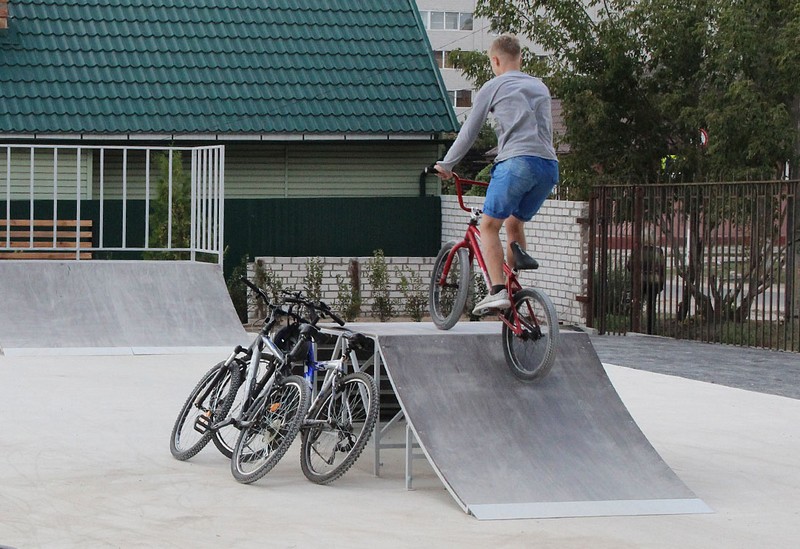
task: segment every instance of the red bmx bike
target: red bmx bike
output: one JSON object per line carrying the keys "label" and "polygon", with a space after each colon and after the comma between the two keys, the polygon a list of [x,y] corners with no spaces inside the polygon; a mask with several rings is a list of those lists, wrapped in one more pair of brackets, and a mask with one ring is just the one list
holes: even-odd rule
{"label": "red bmx bike", "polygon": [[[525,251],[515,241],[511,245],[514,256],[514,270],[505,263],[503,267],[506,278],[506,287],[512,306],[506,311],[492,310],[502,322],[502,339],[505,358],[512,374],[525,381],[533,381],[546,375],[553,365],[559,329],[556,310],[550,298],[542,291],[531,287],[523,288],[516,277],[518,271],[538,268],[538,262]],[[472,286],[471,266],[475,259],[489,289],[492,285],[480,247],[480,232],[478,228],[482,210],[468,207],[463,202],[463,185],[489,186],[487,183],[463,179],[453,174],[460,207],[471,214],[465,237],[460,241],[449,241],[442,246],[434,264],[429,292],[429,309],[433,321],[438,328],[445,330],[452,328],[462,315]],[[425,173],[433,173],[429,167]]]}

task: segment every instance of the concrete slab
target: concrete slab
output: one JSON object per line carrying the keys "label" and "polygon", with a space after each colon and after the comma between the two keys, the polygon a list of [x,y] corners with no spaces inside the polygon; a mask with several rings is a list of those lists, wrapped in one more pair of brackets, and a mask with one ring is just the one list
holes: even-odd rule
{"label": "concrete slab", "polygon": [[179,407],[201,374],[222,356],[175,355],[171,356],[62,357],[45,359],[0,356],[0,544],[17,548],[172,547],[331,547],[336,548],[469,547],[611,548],[630,547],[741,548],[794,546],[800,535],[800,434],[800,401],[608,365],[608,375],[635,421],[668,465],[714,510],[715,514],[499,521],[478,521],[462,512],[424,461],[415,464],[414,491],[404,490],[403,451],[383,451],[383,477],[372,477],[372,452],[366,451],[352,470],[331,486],[315,486],[302,476],[295,447],[264,480],[251,486],[239,485],[230,476],[228,463],[210,446],[187,464],[173,460],[168,449],[169,432]]}
{"label": "concrete slab", "polygon": [[209,351],[216,352],[246,342],[245,333],[230,301],[219,265],[205,263],[158,261],[34,261],[0,261],[0,351],[7,355],[28,355],[159,354]]}

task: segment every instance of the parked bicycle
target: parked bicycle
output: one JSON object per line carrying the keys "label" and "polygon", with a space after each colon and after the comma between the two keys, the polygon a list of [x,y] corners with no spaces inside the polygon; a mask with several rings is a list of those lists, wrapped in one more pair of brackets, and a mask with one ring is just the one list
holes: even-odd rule
{"label": "parked bicycle", "polygon": [[[559,329],[556,310],[550,298],[541,290],[530,287],[523,288],[517,277],[517,271],[539,268],[538,262],[521,248],[518,243],[513,242],[511,246],[514,256],[515,268],[511,269],[506,262],[503,267],[506,278],[506,287],[512,306],[506,311],[494,311],[502,322],[502,340],[505,359],[512,373],[523,381],[532,381],[547,375],[554,362]],[[482,209],[467,207],[463,202],[464,185],[488,186],[488,183],[464,179],[454,174],[454,179],[460,207],[471,214],[464,238],[460,241],[454,240],[445,243],[440,250],[435,261],[429,289],[429,309],[433,321],[438,328],[445,330],[452,328],[463,314],[472,283],[471,268],[474,259],[488,287],[492,286],[480,247],[480,232],[478,227]],[[425,173],[433,173],[433,168],[426,168]]]}
{"label": "parked bicycle", "polygon": [[313,347],[306,363],[306,380],[315,387],[314,378],[317,373],[325,371],[325,375],[301,429],[301,467],[304,474],[309,480],[319,484],[327,484],[341,477],[358,459],[372,434],[379,412],[377,385],[373,377],[360,370],[356,351],[367,346],[367,338],[361,334],[343,330],[337,336],[331,360],[315,361]]}
{"label": "parked bicycle", "polygon": [[[222,454],[230,458],[232,474],[240,482],[251,483],[261,478],[278,463],[303,427],[302,464],[305,475],[314,482],[329,483],[344,474],[359,456],[368,440],[377,415],[377,390],[371,377],[362,372],[345,373],[348,367],[358,368],[355,348],[362,344],[364,337],[348,331],[340,333],[336,348],[342,353],[339,359],[319,362],[315,360],[314,340],[322,337],[316,322],[328,316],[341,325],[345,323],[324,303],[304,299],[300,293],[286,293],[280,306],[270,305],[270,316],[249,348],[237,347],[227,360],[218,364],[205,375],[185,403],[174,426],[170,445],[172,453],[177,459],[189,459],[201,450],[211,439]],[[316,371],[327,371],[322,385],[312,403],[310,395]],[[267,304],[270,298],[259,287],[242,279]],[[298,364],[306,366],[305,379],[291,372]],[[338,442],[329,450],[324,443],[334,437]],[[285,317],[288,323],[273,335],[273,331]],[[325,456],[322,466],[316,456]]]}

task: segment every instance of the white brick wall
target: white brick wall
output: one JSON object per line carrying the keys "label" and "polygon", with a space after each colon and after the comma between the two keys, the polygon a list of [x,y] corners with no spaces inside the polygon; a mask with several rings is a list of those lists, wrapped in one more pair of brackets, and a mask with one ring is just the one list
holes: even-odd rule
{"label": "white brick wall", "polygon": [[[357,260],[360,268],[361,293],[362,303],[361,308],[362,316],[371,317],[372,289],[369,283],[369,263],[372,257],[320,257],[323,265],[322,288],[322,299],[332,306],[336,303],[338,291],[336,276],[348,281],[348,268],[351,260]],[[422,280],[422,290],[426,296],[433,263],[436,257],[384,257],[389,275],[390,295],[397,303],[401,302],[403,295],[400,289],[401,276],[409,277],[412,272],[418,273]],[[271,257],[257,257],[282,279],[284,289],[304,290],[308,257]],[[252,280],[254,276],[254,264],[249,264],[248,269],[248,277]],[[249,320],[253,321],[254,306],[251,302],[249,309]],[[396,315],[405,315],[400,304],[396,309]]]}
{"label": "white brick wall", "polygon": [[[527,223],[525,229],[529,253],[541,264],[539,270],[523,272],[521,277],[522,284],[536,287],[548,294],[554,303],[561,321],[570,324],[585,324],[584,305],[575,299],[586,294],[588,239],[588,230],[577,221],[588,216],[588,202],[548,200],[531,222]],[[470,215],[459,208],[457,196],[442,196],[442,242],[463,238]],[[483,197],[463,197],[467,207],[482,207]],[[505,243],[505,233],[503,229],[501,237]]]}
{"label": "white brick wall", "polygon": [[[540,263],[539,270],[524,272],[522,278],[523,285],[532,285],[546,292],[554,302],[561,321],[568,324],[585,324],[584,306],[575,298],[586,294],[586,281],[588,234],[584,226],[578,223],[578,218],[587,216],[588,204],[583,202],[548,200],[534,219],[526,225],[526,236],[528,240],[528,250]],[[362,316],[371,316],[372,292],[368,278],[368,267],[371,257],[321,257],[323,268],[322,292],[324,300],[334,306],[338,291],[336,275],[346,279],[350,259],[356,259],[360,266],[362,305]],[[385,257],[390,277],[391,296],[399,301],[403,298],[399,288],[400,277],[412,271],[419,273],[423,281],[423,290],[426,296],[434,257]],[[282,280],[285,288],[304,289],[308,257],[260,257]],[[463,238],[469,214],[460,209],[456,196],[442,196],[442,242]],[[465,203],[472,207],[481,207],[483,197],[465,197]],[[255,266],[251,263],[248,274],[252,281]],[[404,315],[401,305],[395,314]],[[250,316],[252,321],[253,307],[251,303]]]}

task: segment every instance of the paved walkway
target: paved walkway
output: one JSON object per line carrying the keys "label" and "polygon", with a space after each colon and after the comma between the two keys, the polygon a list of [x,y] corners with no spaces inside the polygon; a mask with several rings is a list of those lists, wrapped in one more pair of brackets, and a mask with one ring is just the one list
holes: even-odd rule
{"label": "paved walkway", "polygon": [[[287,547],[336,548],[468,547],[617,548],[621,547],[708,548],[792,547],[800,536],[800,434],[800,400],[775,395],[797,391],[795,355],[671,342],[630,335],[624,338],[594,338],[603,361],[635,367],[606,366],[611,380],[640,428],[679,477],[716,512],[704,515],[491,521],[479,521],[462,512],[424,461],[415,462],[415,491],[404,490],[402,450],[384,451],[383,477],[372,477],[372,452],[368,451],[350,472],[330,487],[312,485],[301,475],[296,447],[264,480],[249,487],[232,480],[227,462],[210,446],[188,463],[171,459],[167,441],[177,410],[202,373],[220,357],[205,355],[34,358],[0,356],[0,544],[17,548]],[[725,386],[719,369],[740,372],[724,378],[729,385],[753,384],[760,392]],[[664,375],[636,368],[663,368],[682,376]],[[680,377],[689,374],[705,375],[713,384]]]}
{"label": "paved walkway", "polygon": [[748,390],[800,399],[800,354],[706,343],[637,334],[630,334],[625,336],[592,335],[591,340],[602,362]]}

